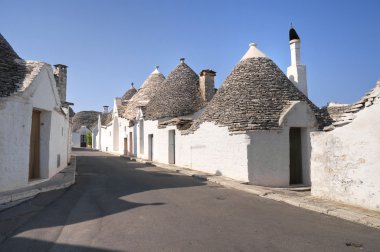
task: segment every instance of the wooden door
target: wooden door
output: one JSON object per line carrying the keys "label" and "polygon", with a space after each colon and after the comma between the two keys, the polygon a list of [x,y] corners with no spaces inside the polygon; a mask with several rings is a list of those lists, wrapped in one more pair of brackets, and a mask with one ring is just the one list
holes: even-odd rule
{"label": "wooden door", "polygon": [[302,156],[301,135],[301,128],[290,128],[289,135],[290,158],[290,168],[289,166],[290,172],[290,184],[302,184]]}
{"label": "wooden door", "polygon": [[126,138],[124,138],[124,154],[125,156],[128,155],[128,139]]}
{"label": "wooden door", "polygon": [[169,130],[169,164],[175,164],[175,130]]}
{"label": "wooden door", "polygon": [[30,140],[29,167],[29,179],[35,179],[40,177],[40,116],[41,112],[33,109],[32,116],[31,131]]}
{"label": "wooden door", "polygon": [[130,157],[133,157],[134,156],[133,151],[133,134],[134,133],[130,132],[129,137],[129,153]]}
{"label": "wooden door", "polygon": [[149,134],[148,137],[148,157],[149,161],[152,161],[153,159],[153,134]]}

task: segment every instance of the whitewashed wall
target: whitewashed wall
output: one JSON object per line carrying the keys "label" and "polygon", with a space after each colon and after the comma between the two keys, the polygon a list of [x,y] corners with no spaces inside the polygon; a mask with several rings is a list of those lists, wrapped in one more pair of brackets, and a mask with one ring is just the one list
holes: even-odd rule
{"label": "whitewashed wall", "polygon": [[[173,129],[176,127],[170,126],[164,129],[158,129],[158,120],[155,121],[144,121],[144,155],[139,150],[139,144],[138,142],[136,148],[138,158],[146,159],[147,161],[149,152],[148,145],[148,135],[153,133],[153,149],[154,153],[153,157],[153,161],[168,164],[168,129]],[[139,127],[133,130],[138,134],[140,133]],[[139,138],[139,134],[135,139]]]}
{"label": "whitewashed wall", "polygon": [[98,137],[98,127],[96,126],[94,127],[93,127],[91,131],[92,133],[91,132],[92,136],[92,148],[98,150],[99,150]]}
{"label": "whitewashed wall", "polygon": [[80,127],[77,131],[72,133],[72,147],[78,148],[82,146],[80,146],[81,139],[81,135],[85,135],[87,137],[88,132],[90,132],[90,130],[85,126]]}
{"label": "whitewashed wall", "polygon": [[101,132],[100,136],[101,140],[101,149],[102,151],[111,152],[113,151],[113,126],[112,124],[110,125],[101,127]]}
{"label": "whitewashed wall", "polygon": [[312,195],[330,199],[375,210],[380,210],[380,132],[379,128],[380,122],[380,104],[378,99],[377,103],[357,113],[357,117],[349,124],[345,126],[337,128],[329,132],[316,132],[311,135],[311,144],[312,148],[311,163],[312,187]]}
{"label": "whitewashed wall", "polygon": [[227,127],[220,127],[215,125],[214,123],[207,122],[202,124],[201,124],[198,130],[192,134],[182,136],[176,132],[176,163],[181,166],[214,174],[221,175],[243,181],[248,181],[248,170],[247,147],[250,141],[249,137],[245,134],[232,134],[229,132]]}
{"label": "whitewashed wall", "polygon": [[227,127],[221,127],[209,122],[204,123],[192,134],[184,135],[172,125],[162,129],[158,128],[158,121],[144,121],[144,153],[137,152],[138,157],[146,160],[149,159],[149,148],[148,135],[153,133],[153,162],[169,164],[169,130],[175,130],[175,165],[220,175],[243,181],[249,181],[259,185],[284,187],[289,185],[289,127],[300,127],[302,136],[303,184],[310,184],[310,138],[309,133],[316,129],[316,121],[313,113],[305,102],[293,102],[283,114],[279,123],[283,129],[275,131],[257,131],[246,134],[232,134]]}
{"label": "whitewashed wall", "polygon": [[[40,148],[41,178],[47,178],[52,176],[67,166],[69,137],[68,135],[69,127],[69,118],[60,112],[58,95],[51,67],[46,64],[27,89],[22,93],[1,99],[0,104],[0,174],[0,191],[4,191],[19,188],[28,185],[30,139],[32,112],[33,108],[41,111],[41,133]],[[60,155],[60,164],[57,163],[58,155]]]}
{"label": "whitewashed wall", "polygon": [[119,118],[119,151],[120,155],[124,155],[125,152],[124,147],[124,138],[128,138],[129,127],[128,126],[129,122],[127,119],[123,118]]}
{"label": "whitewashed wall", "polygon": [[310,132],[316,130],[316,120],[313,113],[305,103],[297,102],[291,105],[283,114],[279,123],[282,126],[280,130],[262,131],[256,131],[249,134],[251,138],[251,142],[248,148],[249,172],[249,181],[257,185],[277,187],[285,187],[289,186],[290,169],[289,168],[290,161],[289,138],[289,128],[294,127],[302,128],[301,129],[302,163],[303,184],[310,185],[310,154],[311,150],[310,143]]}
{"label": "whitewashed wall", "polygon": [[0,105],[0,123],[1,127],[0,134],[0,171],[2,175],[0,177],[0,191],[5,191],[21,187],[27,185],[28,181],[29,157],[29,149],[31,125],[31,121],[32,105],[21,99],[13,98],[15,99],[3,98],[2,97]]}
{"label": "whitewashed wall", "polygon": [[158,121],[144,121],[144,153],[142,156],[139,152],[139,157],[147,160],[149,157],[149,148],[148,135],[153,133],[153,161],[166,164],[169,164],[169,130],[175,130],[175,165],[186,167],[197,170],[225,176],[240,180],[247,181],[247,145],[250,139],[245,135],[231,135],[228,131],[226,127],[219,127],[211,123],[203,123],[200,127],[194,134],[185,135],[181,135],[180,131],[174,126],[169,126],[163,129],[158,129]]}

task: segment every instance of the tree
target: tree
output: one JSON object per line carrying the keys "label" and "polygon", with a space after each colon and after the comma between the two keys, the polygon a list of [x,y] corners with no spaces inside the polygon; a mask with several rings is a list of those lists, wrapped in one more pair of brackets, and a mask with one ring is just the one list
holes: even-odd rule
{"label": "tree", "polygon": [[87,145],[88,147],[92,147],[92,133],[90,130],[87,134]]}

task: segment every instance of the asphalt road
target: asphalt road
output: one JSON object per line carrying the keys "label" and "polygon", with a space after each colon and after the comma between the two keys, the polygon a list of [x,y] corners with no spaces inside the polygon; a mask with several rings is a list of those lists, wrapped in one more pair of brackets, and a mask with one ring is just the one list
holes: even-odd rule
{"label": "asphalt road", "polygon": [[0,251],[162,251],[380,251],[380,231],[368,227],[294,207],[286,204],[265,199],[243,192],[230,189],[151,166],[128,161],[124,159],[93,151],[78,151],[77,168],[78,174],[76,184],[68,189],[44,193],[31,200],[0,213]]}

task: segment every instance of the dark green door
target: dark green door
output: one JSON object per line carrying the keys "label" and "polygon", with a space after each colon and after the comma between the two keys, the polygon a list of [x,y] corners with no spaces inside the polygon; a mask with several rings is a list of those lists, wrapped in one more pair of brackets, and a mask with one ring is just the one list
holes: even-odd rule
{"label": "dark green door", "polygon": [[290,156],[290,184],[301,184],[303,183],[302,178],[302,156],[301,135],[301,128],[290,128],[289,134]]}

